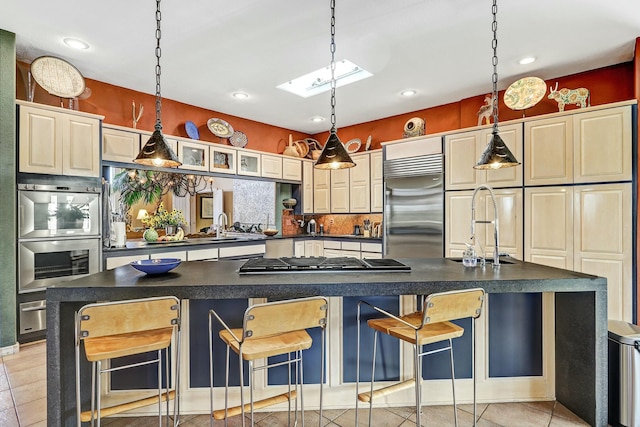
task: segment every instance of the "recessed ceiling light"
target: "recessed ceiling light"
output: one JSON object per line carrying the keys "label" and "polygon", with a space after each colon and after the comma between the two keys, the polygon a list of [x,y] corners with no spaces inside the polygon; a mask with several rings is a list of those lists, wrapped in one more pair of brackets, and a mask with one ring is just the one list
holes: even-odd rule
{"label": "recessed ceiling light", "polygon": [[234,97],[234,98],[243,100],[249,98],[249,96],[247,93],[241,92],[236,92],[231,95]]}
{"label": "recessed ceiling light", "polygon": [[326,119],[325,118],[320,116],[316,116],[311,118],[311,121],[314,122],[319,123],[317,122],[322,122]]}
{"label": "recessed ceiling light", "polygon": [[[327,66],[287,82],[278,85],[277,88],[284,90],[302,97],[307,98],[322,93],[331,89],[331,68]],[[343,86],[372,76],[372,74],[348,60],[344,59],[336,62],[335,73],[336,87]]]}
{"label": "recessed ceiling light", "polygon": [[532,56],[527,56],[529,57],[525,57],[519,60],[519,64],[524,65],[530,64],[534,62],[535,62],[536,58]]}
{"label": "recessed ceiling light", "polygon": [[413,96],[418,92],[415,90],[408,89],[410,90],[404,90],[400,92],[401,95],[407,97]]}
{"label": "recessed ceiling light", "polygon": [[88,49],[90,47],[89,44],[79,39],[73,38],[64,38],[63,41],[66,45],[72,48],[80,50]]}

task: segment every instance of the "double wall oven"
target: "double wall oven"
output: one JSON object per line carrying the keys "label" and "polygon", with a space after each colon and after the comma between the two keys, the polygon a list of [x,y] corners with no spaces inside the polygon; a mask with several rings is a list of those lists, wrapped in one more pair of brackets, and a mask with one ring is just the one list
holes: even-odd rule
{"label": "double wall oven", "polygon": [[94,181],[85,182],[79,181],[69,185],[34,184],[24,183],[18,184],[18,204],[17,208],[18,226],[18,294],[19,340],[27,341],[31,337],[44,334],[46,305],[44,301],[44,292],[47,288],[61,282],[86,276],[100,271],[101,249],[101,187]]}

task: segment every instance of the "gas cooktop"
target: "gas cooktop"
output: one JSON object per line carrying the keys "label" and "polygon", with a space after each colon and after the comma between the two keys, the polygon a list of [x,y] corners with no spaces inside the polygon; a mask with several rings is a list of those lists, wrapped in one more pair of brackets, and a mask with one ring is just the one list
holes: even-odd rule
{"label": "gas cooktop", "polygon": [[393,259],[365,259],[361,260],[353,257],[303,257],[299,258],[289,257],[281,257],[279,258],[262,258],[248,259],[240,268],[238,273],[243,274],[279,273],[298,272],[324,272],[347,271],[369,272],[400,271],[410,271],[410,267]]}

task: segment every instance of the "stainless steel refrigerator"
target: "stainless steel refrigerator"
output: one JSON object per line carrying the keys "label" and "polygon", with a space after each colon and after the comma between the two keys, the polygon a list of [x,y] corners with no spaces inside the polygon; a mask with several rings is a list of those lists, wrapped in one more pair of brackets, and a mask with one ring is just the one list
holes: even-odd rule
{"label": "stainless steel refrigerator", "polygon": [[443,161],[442,154],[432,154],[420,156],[384,161],[384,234],[383,241],[385,258],[430,258],[443,256],[443,200],[444,196],[443,181]]}

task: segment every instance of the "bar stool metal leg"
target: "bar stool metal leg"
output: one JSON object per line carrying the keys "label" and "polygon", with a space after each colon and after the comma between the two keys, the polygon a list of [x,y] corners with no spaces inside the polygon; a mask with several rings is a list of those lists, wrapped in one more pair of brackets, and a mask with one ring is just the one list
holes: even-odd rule
{"label": "bar stool metal leg", "polygon": [[455,426],[458,427],[457,404],[455,388],[455,380],[454,359],[452,341],[453,340],[449,339],[450,355],[450,369],[452,385],[453,402],[454,414]]}

